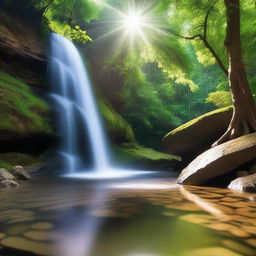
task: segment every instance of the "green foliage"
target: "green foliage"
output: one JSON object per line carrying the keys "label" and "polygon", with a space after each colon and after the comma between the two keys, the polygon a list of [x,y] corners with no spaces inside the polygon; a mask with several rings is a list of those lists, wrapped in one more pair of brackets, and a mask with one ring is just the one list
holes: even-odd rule
{"label": "green foliage", "polygon": [[55,21],[51,21],[49,24],[50,28],[55,32],[62,35],[71,40],[84,44],[89,41],[93,41],[92,40],[87,34],[86,31],[81,29],[79,25],[78,27],[76,24],[75,28],[73,28],[69,25],[68,24],[64,24],[64,25],[60,23]]}
{"label": "green foliage", "polygon": [[181,84],[189,86],[192,91],[194,91],[197,89],[197,85],[191,80],[186,76],[191,70],[191,65],[190,61],[189,56],[185,49],[173,37],[162,38],[156,37],[153,41],[153,45],[147,46],[142,54],[146,62],[156,62],[160,68],[164,71],[169,78],[174,79],[177,84]]}
{"label": "green foliage", "polygon": [[88,22],[92,19],[95,19],[98,15],[99,9],[96,5],[92,0],[54,0],[53,3],[47,11],[46,16],[49,21],[50,27],[56,32],[65,36],[70,39],[82,43],[86,43],[87,41],[91,41],[91,38],[87,35],[86,31],[78,25],[84,22]]}
{"label": "green foliage", "polygon": [[[170,31],[174,32],[177,34],[188,37],[192,37],[199,34],[205,37],[210,45],[226,68],[228,67],[228,59],[226,50],[224,46],[224,43],[226,35],[226,9],[223,1],[201,0],[181,0],[177,1],[169,0],[165,0],[162,11],[171,12],[168,25]],[[256,35],[255,16],[256,14],[255,1],[251,0],[246,1],[240,1],[241,13],[241,35],[243,50],[243,54],[248,73],[250,83],[253,90],[255,91],[254,79],[254,68],[252,68],[256,60],[256,55],[251,53],[256,51],[255,44],[256,40],[255,33]],[[198,37],[191,41],[196,53],[199,62],[206,66],[210,66],[217,62],[208,48],[205,45]],[[227,78],[223,77],[221,82],[227,83]],[[206,16],[208,14],[207,24],[205,24]],[[181,39],[185,43],[189,40]],[[227,86],[225,90],[229,89]]]}
{"label": "green foliage", "polygon": [[100,9],[97,6],[93,0],[9,0],[11,1],[5,0],[4,4],[14,9],[18,8],[17,12],[21,14],[28,12],[28,14],[33,12],[33,15],[35,15],[35,11],[38,16],[42,18],[43,28],[45,33],[45,25],[49,26],[51,30],[64,36],[72,40],[74,40],[80,43],[85,43],[92,40],[87,34],[84,28],[84,24],[82,23],[88,22],[93,19],[97,18]]}
{"label": "green foliage", "polygon": [[[207,13],[209,11],[207,26],[207,33],[206,35],[207,39],[214,49],[225,65],[227,65],[227,55],[225,50],[223,44],[225,37],[225,12],[224,1],[192,0],[181,0],[175,2],[171,0],[168,2],[173,5],[167,6],[166,11],[170,8],[174,9],[170,18],[170,22],[169,29],[174,31],[177,34],[188,37],[192,37],[199,34],[204,35],[204,24]],[[209,66],[215,63],[215,60],[209,50],[205,46],[202,41],[197,38],[196,40],[191,40],[192,43],[196,51],[196,54],[198,58],[198,61],[206,66]],[[185,43],[188,41],[185,39],[181,39]]]}
{"label": "green foliage", "polygon": [[159,147],[159,143],[162,137],[171,127],[180,124],[180,119],[175,116],[170,105],[166,104],[165,99],[160,97],[169,89],[169,97],[173,97],[171,86],[168,88],[167,84],[159,85],[157,86],[147,81],[145,75],[141,70],[140,66],[140,62],[133,54],[132,56],[128,56],[123,65],[117,65],[116,68],[124,78],[124,85],[122,93],[125,100],[125,104],[122,109],[122,114],[127,121],[131,124],[135,132],[136,137],[140,143],[149,146],[149,145]]}
{"label": "green foliage", "polygon": [[[67,24],[74,25],[83,22],[88,22],[93,19],[97,18],[100,9],[98,7],[93,0],[54,0],[47,10],[46,15],[46,17],[50,17],[49,18],[60,22],[64,24],[65,23],[69,23]],[[40,0],[37,4],[38,8],[40,8],[39,6]],[[45,4],[44,5],[41,9],[44,8]]]}
{"label": "green foliage", "polygon": [[31,91],[30,87],[21,81],[3,72],[0,72],[0,96],[1,100],[0,105],[1,114],[0,123],[0,128],[3,130],[7,130],[22,134],[29,132],[35,132],[52,133],[52,132],[47,119],[43,116],[50,110],[48,104],[34,95]]}
{"label": "green foliage", "polygon": [[217,91],[215,92],[209,93],[208,98],[207,97],[206,102],[210,102],[214,104],[216,107],[220,108],[230,106],[232,104],[231,93],[228,91]]}
{"label": "green foliage", "polygon": [[[91,41],[91,38],[87,34],[85,30],[81,28],[78,24],[83,22],[87,22],[94,18],[96,18],[98,14],[99,8],[97,8],[93,1],[87,0],[77,0],[73,1],[69,0],[54,0],[47,10],[45,12],[45,16],[48,20],[49,25],[51,29],[55,32],[64,36],[70,39],[84,44],[88,41]],[[39,5],[36,6],[39,8]]]}
{"label": "green foliage", "polygon": [[[177,83],[187,85],[194,91],[197,87],[189,77],[189,72],[191,71],[192,64],[186,48],[179,38],[167,32],[166,31],[168,27],[172,27],[172,25],[179,26],[178,24],[172,24],[169,20],[169,14],[162,11],[163,7],[161,1],[154,1],[146,2],[141,0],[134,3],[135,8],[142,9],[146,25],[140,30],[143,32],[135,34],[133,39],[124,26],[121,30],[120,20],[129,12],[129,6],[133,5],[130,0],[120,1],[122,0],[108,0],[108,2],[112,7],[108,6],[101,11],[100,18],[104,21],[102,27],[104,27],[103,33],[108,36],[102,37],[105,36],[101,34],[94,36],[95,40],[101,40],[104,45],[103,38],[106,42],[108,40],[114,48],[114,45],[118,45],[118,50],[113,48],[113,52],[116,50],[126,52],[127,55],[132,54],[136,54],[145,62],[151,63],[154,62],[158,64],[170,78],[175,79]],[[112,42],[123,42],[119,45]],[[124,13],[120,16],[120,12]],[[116,29],[116,33],[112,32]],[[120,11],[114,11],[117,9]],[[108,26],[105,24],[111,24]]]}
{"label": "green foliage", "polygon": [[7,170],[11,170],[12,169],[12,165],[6,161],[2,160],[0,160],[0,168],[5,168]]}

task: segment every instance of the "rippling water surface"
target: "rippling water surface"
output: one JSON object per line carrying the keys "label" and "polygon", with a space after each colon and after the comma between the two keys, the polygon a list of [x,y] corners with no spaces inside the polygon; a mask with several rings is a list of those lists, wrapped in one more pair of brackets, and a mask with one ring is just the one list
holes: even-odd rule
{"label": "rippling water surface", "polygon": [[159,173],[151,175],[143,175],[130,178],[100,181],[67,179],[63,178],[37,178],[17,188],[2,190],[0,194],[0,256],[12,256],[19,255],[23,256],[38,255],[72,256],[221,256],[256,255],[256,202],[253,194],[238,194],[225,189],[185,186],[179,186],[174,183],[174,178],[169,178],[170,174]]}

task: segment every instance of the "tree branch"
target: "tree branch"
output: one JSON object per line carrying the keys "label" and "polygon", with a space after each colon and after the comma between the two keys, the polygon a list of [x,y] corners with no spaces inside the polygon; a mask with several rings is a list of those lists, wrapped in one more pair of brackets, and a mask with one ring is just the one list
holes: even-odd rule
{"label": "tree branch", "polygon": [[214,6],[214,3],[208,10],[206,14],[203,27],[204,27],[203,33],[203,37],[201,34],[200,37],[200,38],[203,42],[206,47],[211,53],[215,59],[220,68],[224,73],[227,77],[228,75],[228,71],[222,62],[220,58],[214,50],[207,39],[207,35],[208,21],[210,13],[212,10]]}
{"label": "tree branch", "polygon": [[212,6],[207,12],[207,14],[206,14],[203,27],[204,27],[203,37],[206,38],[207,36],[207,27],[209,15],[212,9]]}
{"label": "tree branch", "polygon": [[225,75],[228,76],[228,71],[224,65],[220,58],[212,47],[207,39],[207,29],[209,16],[214,6],[213,4],[208,10],[205,17],[203,27],[203,35],[201,34],[197,34],[193,36],[189,37],[190,36],[184,36],[179,34],[174,31],[170,30],[166,30],[170,33],[180,38],[188,40],[193,40],[197,38],[198,38],[203,41],[204,44],[206,48],[210,51],[212,55],[215,59],[218,65]]}
{"label": "tree branch", "polygon": [[227,77],[228,75],[228,71],[217,54],[214,50],[213,48],[208,41],[204,36],[200,34],[196,34],[196,35],[190,37],[181,35],[173,31],[169,30],[166,30],[170,33],[180,38],[188,40],[193,40],[197,38],[198,38],[203,42],[206,47],[211,53],[212,55],[215,59],[220,68],[224,73]]}
{"label": "tree branch", "polygon": [[174,31],[169,29],[161,29],[166,32],[174,35],[180,38],[188,40],[193,40],[197,38],[200,38],[200,34],[197,34],[193,36],[189,37],[190,36],[185,36],[181,35]]}
{"label": "tree branch", "polygon": [[211,53],[212,55],[215,59],[220,68],[224,73],[227,77],[228,75],[228,71],[217,54],[211,46],[206,38],[200,35],[200,38],[203,42],[206,47]]}

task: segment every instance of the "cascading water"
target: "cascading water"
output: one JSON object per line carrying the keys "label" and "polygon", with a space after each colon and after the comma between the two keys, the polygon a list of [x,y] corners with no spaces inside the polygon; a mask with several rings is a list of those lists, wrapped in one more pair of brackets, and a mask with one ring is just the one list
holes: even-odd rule
{"label": "cascading water", "polygon": [[[58,110],[58,124],[61,141],[61,153],[64,159],[65,165],[70,177],[90,177],[86,169],[85,161],[88,157],[86,146],[89,142],[94,165],[93,172],[93,178],[96,172],[99,178],[106,177],[118,176],[128,176],[132,173],[122,171],[117,173],[110,163],[108,145],[104,133],[91,86],[90,81],[81,57],[77,49],[71,41],[64,37],[54,33],[51,36],[51,46],[49,71],[52,90],[51,96]],[[146,172],[136,172],[136,174],[144,173]]]}
{"label": "cascading water", "polygon": [[[54,100],[59,106],[59,126],[62,139],[62,153],[67,164],[68,171],[72,173],[81,168],[82,158],[87,157],[79,153],[78,145],[80,140],[76,125],[77,124],[76,119],[79,118],[83,125],[87,129],[90,142],[95,170],[102,171],[109,168],[107,144],[103,131],[100,119],[97,110],[93,93],[91,88],[89,79],[81,57],[78,51],[72,42],[66,38],[56,34],[52,34],[51,43],[51,52],[50,75],[53,93],[51,95]],[[84,145],[86,145],[88,141],[84,141]]]}

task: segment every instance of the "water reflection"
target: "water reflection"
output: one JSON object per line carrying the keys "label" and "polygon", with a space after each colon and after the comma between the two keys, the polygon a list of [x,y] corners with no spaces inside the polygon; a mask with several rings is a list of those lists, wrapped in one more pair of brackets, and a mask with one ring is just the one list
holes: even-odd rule
{"label": "water reflection", "polygon": [[0,194],[1,226],[0,230],[1,256],[12,255],[97,256],[121,256],[140,255],[175,256],[226,255],[230,256],[243,255],[256,255],[256,206],[252,196],[248,194],[237,194],[226,189],[185,186],[178,186],[164,175],[158,174],[152,177],[144,176],[122,180],[86,181],[63,179],[40,179],[29,182],[23,186],[16,189],[6,190]]}
{"label": "water reflection", "polygon": [[230,220],[229,219],[228,215],[225,214],[222,210],[218,209],[214,203],[210,202],[209,202],[205,199],[200,198],[200,196],[196,195],[196,194],[189,191],[189,188],[187,188],[184,186],[180,185],[179,188],[181,193],[185,198],[194,203],[204,210],[204,211],[209,213],[215,217],[216,217],[219,219],[226,221]]}
{"label": "water reflection", "polygon": [[55,255],[62,256],[87,256],[91,255],[91,250],[96,236],[102,223],[103,219],[98,218],[92,215],[88,215],[87,212],[93,211],[95,202],[103,202],[107,201],[105,190],[100,188],[95,188],[92,193],[87,203],[87,207],[81,208],[78,212],[76,208],[71,208],[70,210],[64,218],[66,221],[60,224],[61,231],[65,234],[61,240],[57,243]]}
{"label": "water reflection", "polygon": [[108,168],[101,172],[95,171],[96,170],[88,171],[90,170],[63,175],[63,177],[70,178],[88,180],[98,180],[115,179],[126,178],[130,177],[130,178],[135,176],[149,174],[156,173],[152,171],[134,170],[130,170],[114,168]]}

